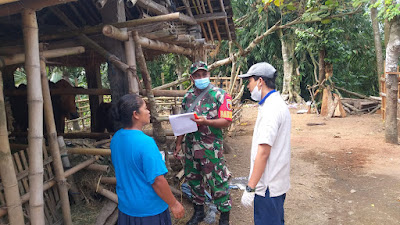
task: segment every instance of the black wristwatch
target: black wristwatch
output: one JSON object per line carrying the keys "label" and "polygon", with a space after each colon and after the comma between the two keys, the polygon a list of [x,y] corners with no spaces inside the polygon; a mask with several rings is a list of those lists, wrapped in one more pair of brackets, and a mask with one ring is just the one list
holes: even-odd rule
{"label": "black wristwatch", "polygon": [[252,188],[247,185],[246,186],[246,191],[249,192],[255,192],[255,188]]}

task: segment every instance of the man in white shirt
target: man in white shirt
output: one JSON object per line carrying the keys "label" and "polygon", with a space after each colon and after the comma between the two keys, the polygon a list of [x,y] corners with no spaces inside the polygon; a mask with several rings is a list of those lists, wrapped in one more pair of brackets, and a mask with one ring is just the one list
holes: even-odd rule
{"label": "man in white shirt", "polygon": [[291,120],[290,113],[286,104],[281,97],[279,93],[275,91],[275,80],[277,76],[276,69],[271,65],[265,62],[252,65],[246,74],[238,76],[249,81],[247,86],[251,93],[252,100],[259,101],[258,115],[254,129],[251,150],[251,163],[249,179],[248,183],[242,197],[242,204],[246,206],[250,206],[254,203],[254,219],[255,225],[279,225],[284,224],[284,204],[286,193],[290,187],[290,138]]}

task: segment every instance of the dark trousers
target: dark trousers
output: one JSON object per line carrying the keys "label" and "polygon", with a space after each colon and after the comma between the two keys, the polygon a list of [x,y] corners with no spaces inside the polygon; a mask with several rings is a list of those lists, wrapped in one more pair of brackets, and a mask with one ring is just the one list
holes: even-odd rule
{"label": "dark trousers", "polygon": [[166,209],[165,211],[157,215],[145,217],[135,217],[127,215],[120,211],[119,210],[118,219],[118,225],[172,225],[169,209]]}
{"label": "dark trousers", "polygon": [[254,219],[255,225],[284,225],[284,204],[286,193],[280,196],[274,197],[270,197],[269,189],[267,189],[264,197],[255,194],[254,205]]}

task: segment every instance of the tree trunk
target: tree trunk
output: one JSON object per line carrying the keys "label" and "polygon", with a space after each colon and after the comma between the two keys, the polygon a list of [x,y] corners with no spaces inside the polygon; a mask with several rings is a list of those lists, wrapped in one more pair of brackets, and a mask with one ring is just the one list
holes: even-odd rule
{"label": "tree trunk", "polygon": [[296,64],[297,66],[296,59],[294,54],[295,48],[295,42],[294,35],[290,33],[284,34],[281,28],[278,32],[280,39],[282,47],[283,68],[284,70],[283,86],[282,95],[284,99],[290,102],[301,102],[302,99],[297,91],[301,90],[300,89],[300,82],[299,75],[296,71]]}
{"label": "tree trunk", "polygon": [[[126,74],[122,71],[118,69],[114,64],[108,63],[108,77],[110,84],[111,89],[112,101],[118,101],[120,97],[121,97],[129,92],[128,81]],[[105,6],[100,11],[102,18],[102,23],[107,24],[126,21],[124,1],[116,0],[108,0]],[[122,62],[126,62],[125,52],[124,45],[121,41],[106,37],[104,37],[104,48],[111,53],[117,56]]]}
{"label": "tree trunk", "polygon": [[45,223],[44,215],[43,184],[43,154],[42,150],[43,138],[43,99],[41,89],[39,52],[38,31],[38,27],[36,17],[36,11],[29,9],[25,9],[22,13],[23,34],[24,38],[25,52],[26,57],[25,62],[25,68],[27,76],[27,96],[29,123],[28,137],[29,171],[29,179],[30,193],[32,193],[29,200],[30,220],[32,225],[39,224],[41,225]]}
{"label": "tree trunk", "polygon": [[139,36],[136,30],[132,34],[135,42],[136,54],[137,62],[139,66],[141,71],[145,89],[146,89],[146,94],[150,108],[151,120],[154,133],[153,133],[155,141],[157,142],[161,151],[164,151],[166,158],[165,162],[168,170],[170,171],[170,165],[167,159],[168,153],[166,143],[166,136],[165,131],[162,126],[161,122],[157,121],[158,113],[156,109],[156,104],[151,86],[151,78],[147,68],[146,62],[143,53],[142,48],[139,42]]}
{"label": "tree trunk", "polygon": [[[371,17],[372,25],[374,36],[375,51],[376,55],[377,69],[378,82],[379,86],[379,90],[381,93],[381,84],[380,80],[381,76],[384,72],[383,63],[383,57],[381,40],[377,15],[377,8],[371,8]],[[376,0],[371,0],[371,5],[375,4]]]}
{"label": "tree trunk", "polygon": [[324,61],[326,53],[324,48],[322,48],[319,52],[319,75],[318,80],[320,87],[322,84],[322,83],[326,77],[325,76],[325,61]]}
{"label": "tree trunk", "polygon": [[10,148],[7,129],[6,120],[4,99],[3,90],[3,83],[2,74],[0,70],[0,147],[0,171],[1,179],[4,189],[5,198],[8,210],[9,219],[10,225],[24,225],[24,218],[18,186],[15,170],[13,164]]}
{"label": "tree trunk", "polygon": [[[400,16],[396,16],[398,17],[393,18],[391,22],[390,35],[388,44],[386,50],[386,88],[387,102],[386,109],[385,132],[385,139],[387,143],[398,144],[398,130],[397,123],[398,81],[398,74],[396,74],[400,52]],[[396,73],[389,73],[394,72]]]}

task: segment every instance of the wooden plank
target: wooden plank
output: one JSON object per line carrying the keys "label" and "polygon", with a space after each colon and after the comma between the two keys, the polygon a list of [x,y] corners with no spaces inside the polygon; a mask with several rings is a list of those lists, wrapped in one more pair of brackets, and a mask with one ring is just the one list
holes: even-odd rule
{"label": "wooden plank", "polygon": [[321,116],[327,116],[328,114],[330,104],[332,100],[332,94],[328,88],[325,88],[323,91],[322,103],[321,108]]}

